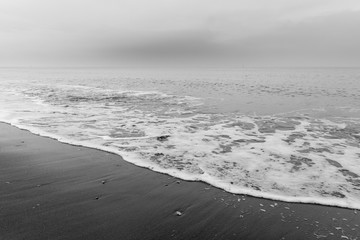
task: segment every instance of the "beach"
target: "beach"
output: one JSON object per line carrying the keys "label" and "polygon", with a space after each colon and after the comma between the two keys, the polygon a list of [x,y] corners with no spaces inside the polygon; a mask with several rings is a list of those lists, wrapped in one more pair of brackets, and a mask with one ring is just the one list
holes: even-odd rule
{"label": "beach", "polygon": [[0,190],[1,197],[0,220],[0,239],[317,239],[321,238],[332,239],[354,239],[360,235],[360,214],[357,210],[309,204],[288,203],[228,193],[204,183],[185,181],[130,164],[117,155],[93,149],[65,144],[49,138],[41,137],[1,122],[0,127]]}
{"label": "beach", "polygon": [[255,0],[225,1],[105,1],[19,1],[2,0],[0,7],[0,240],[113,240],[221,240],[258,239],[262,240],[309,239],[360,240],[360,44],[360,1],[266,1]]}

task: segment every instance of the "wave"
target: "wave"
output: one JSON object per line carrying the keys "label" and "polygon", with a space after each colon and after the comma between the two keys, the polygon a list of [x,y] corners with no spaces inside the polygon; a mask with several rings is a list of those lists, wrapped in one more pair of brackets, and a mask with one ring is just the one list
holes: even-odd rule
{"label": "wave", "polygon": [[350,118],[339,118],[331,119],[309,116],[309,111],[318,112],[318,109],[297,111],[274,115],[262,116],[243,115],[236,113],[211,114],[202,112],[203,99],[199,98],[166,94],[155,91],[123,91],[82,86],[52,85],[42,84],[9,88],[0,99],[0,104],[3,108],[0,120],[42,136],[50,137],[66,143],[99,149],[121,155],[128,162],[186,180],[203,181],[232,193],[243,194],[284,201],[322,204],[349,208],[360,209],[360,168],[358,163],[360,156],[360,125],[358,119]]}

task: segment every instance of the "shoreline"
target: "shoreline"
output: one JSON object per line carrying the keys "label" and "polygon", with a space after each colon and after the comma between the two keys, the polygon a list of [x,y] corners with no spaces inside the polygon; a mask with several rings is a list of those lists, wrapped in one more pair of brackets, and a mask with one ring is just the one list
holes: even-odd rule
{"label": "shoreline", "polygon": [[124,159],[121,152],[114,151],[113,149],[104,146],[100,147],[96,145],[88,144],[83,144],[77,141],[73,141],[66,138],[56,136],[35,128],[33,130],[22,125],[18,125],[6,122],[0,121],[1,124],[6,124],[8,125],[41,137],[48,138],[70,146],[81,147],[92,149],[104,152],[110,154],[114,154],[118,156],[123,160],[137,167],[138,167],[153,171],[160,174],[164,174],[170,177],[177,178],[183,181],[194,182],[200,182],[211,185],[211,187],[214,187],[220,190],[225,191],[231,194],[241,195],[245,195],[253,197],[267,200],[278,201],[288,203],[313,204],[323,206],[335,207],[347,209],[360,211],[360,204],[358,205],[349,206],[349,204],[339,204],[337,199],[324,200],[316,202],[312,200],[314,198],[308,197],[301,197],[283,196],[270,193],[258,193],[249,189],[236,188],[235,190],[228,189],[228,186],[217,182],[206,181],[201,179],[194,179],[191,177],[177,176],[177,173],[170,173],[165,169],[161,169],[156,166],[149,167],[140,162],[136,161],[129,161]]}
{"label": "shoreline", "polygon": [[198,181],[186,181],[126,162],[121,156],[101,150],[59,142],[50,137],[40,136],[6,123],[0,122],[0,193],[2,197],[0,212],[0,236],[6,239],[240,239],[317,239],[323,237],[329,239],[339,239],[344,236],[348,238],[359,236],[360,214],[356,210],[305,203],[292,203],[253,197],[241,194],[237,195]]}

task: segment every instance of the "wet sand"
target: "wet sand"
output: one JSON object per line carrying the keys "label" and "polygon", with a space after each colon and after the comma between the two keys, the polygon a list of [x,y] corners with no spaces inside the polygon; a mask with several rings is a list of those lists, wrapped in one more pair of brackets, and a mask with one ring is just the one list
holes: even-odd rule
{"label": "wet sand", "polygon": [[315,239],[354,239],[360,235],[360,211],[317,205],[288,203],[232,194],[200,182],[188,182],[132,165],[123,160],[120,156],[97,150],[65,144],[21,130],[0,122],[0,239],[155,239]]}

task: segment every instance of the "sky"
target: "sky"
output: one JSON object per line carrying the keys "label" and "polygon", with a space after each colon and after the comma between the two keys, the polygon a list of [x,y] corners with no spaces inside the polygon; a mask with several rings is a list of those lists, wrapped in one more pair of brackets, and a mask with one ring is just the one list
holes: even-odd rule
{"label": "sky", "polygon": [[0,66],[55,64],[91,65],[102,64],[124,65],[169,64],[187,64],[250,66],[360,66],[360,0],[354,0],[140,0],[0,0]]}

